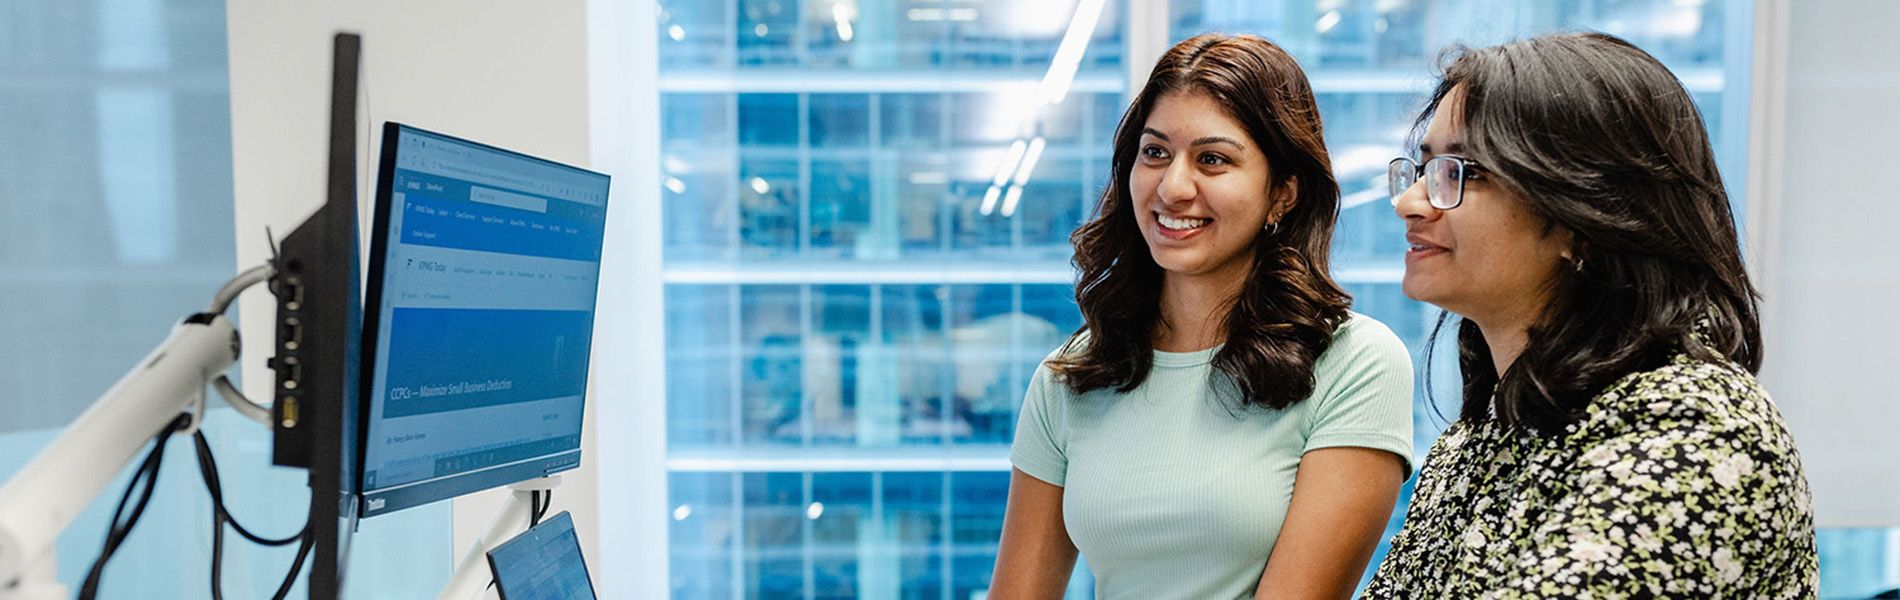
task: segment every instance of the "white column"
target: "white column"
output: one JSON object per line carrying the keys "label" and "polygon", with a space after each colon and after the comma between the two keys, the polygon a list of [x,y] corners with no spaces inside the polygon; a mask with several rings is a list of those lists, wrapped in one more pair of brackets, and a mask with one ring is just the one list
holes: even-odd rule
{"label": "white column", "polygon": [[606,231],[593,368],[596,391],[589,413],[606,426],[594,447],[587,450],[606,475],[599,482],[599,552],[593,562],[598,566],[596,583],[602,598],[665,598],[669,596],[666,465],[666,417],[660,187],[657,9],[654,0],[588,0],[587,6],[590,154],[595,168],[614,176]]}
{"label": "white column", "polygon": [[1891,140],[1900,139],[1900,120],[1892,112],[1900,103],[1900,41],[1890,31],[1900,20],[1900,4],[1878,0],[1842,0],[1820,3],[1761,0],[1756,17],[1756,62],[1752,102],[1748,243],[1764,297],[1765,362],[1761,377],[1793,430],[1812,489],[1818,527],[1900,527],[1900,470],[1893,467],[1895,430],[1900,427],[1900,406],[1892,373],[1900,358],[1900,319],[1895,319],[1894,301],[1900,298],[1900,251],[1894,251],[1891,232],[1900,215],[1885,165],[1894,154]]}

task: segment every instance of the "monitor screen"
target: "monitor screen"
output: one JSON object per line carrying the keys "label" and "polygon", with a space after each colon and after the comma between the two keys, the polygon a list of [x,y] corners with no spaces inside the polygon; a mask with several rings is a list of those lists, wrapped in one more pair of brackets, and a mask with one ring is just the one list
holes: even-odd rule
{"label": "monitor screen", "polygon": [[594,600],[595,595],[570,515],[565,511],[490,550],[487,554],[501,600]]}
{"label": "monitor screen", "polygon": [[365,307],[364,354],[370,368],[363,414],[362,515],[369,517],[578,467],[583,409],[609,182],[606,175],[399,124],[385,125]]}

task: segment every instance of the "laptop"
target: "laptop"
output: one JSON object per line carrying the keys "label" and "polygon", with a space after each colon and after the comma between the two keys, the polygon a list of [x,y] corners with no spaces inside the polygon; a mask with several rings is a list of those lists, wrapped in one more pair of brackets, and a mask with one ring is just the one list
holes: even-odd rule
{"label": "laptop", "polygon": [[487,558],[495,577],[497,591],[503,600],[597,600],[569,513],[563,511],[487,552]]}

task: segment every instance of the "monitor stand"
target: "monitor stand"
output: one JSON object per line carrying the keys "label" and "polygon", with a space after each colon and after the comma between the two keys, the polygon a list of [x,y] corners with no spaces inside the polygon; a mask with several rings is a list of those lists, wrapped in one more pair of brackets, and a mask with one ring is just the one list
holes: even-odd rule
{"label": "monitor stand", "polygon": [[533,493],[552,490],[559,486],[562,477],[555,475],[525,481],[510,485],[511,494],[495,515],[487,530],[464,555],[458,563],[455,572],[439,594],[436,600],[469,600],[481,597],[488,590],[492,575],[485,556],[488,551],[528,529]]}

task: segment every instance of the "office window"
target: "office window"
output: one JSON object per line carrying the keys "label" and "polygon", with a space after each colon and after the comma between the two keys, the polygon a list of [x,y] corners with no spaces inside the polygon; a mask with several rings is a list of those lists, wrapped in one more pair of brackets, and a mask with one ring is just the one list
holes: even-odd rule
{"label": "office window", "polygon": [[[0,138],[7,146],[0,164],[0,482],[13,475],[167,334],[178,319],[204,308],[219,287],[234,275],[231,125],[225,3],[211,0],[93,0],[0,4]],[[196,468],[189,439],[173,438],[151,503],[104,573],[100,598],[208,598],[211,506]],[[300,528],[308,492],[301,471],[271,467],[269,431],[213,400],[202,429],[217,455],[225,498],[236,517],[261,536],[291,536]],[[354,571],[351,588],[408,597],[431,594],[447,574],[446,564],[423,559],[449,555],[447,505],[399,517],[356,539],[390,551]],[[76,592],[95,558],[126,477],[123,472],[70,524],[57,543],[58,581]],[[266,597],[276,592],[295,547],[260,549],[231,533],[225,541],[223,591],[233,597]],[[247,360],[270,344],[247,339]]]}
{"label": "office window", "polygon": [[[742,1],[725,3],[660,2],[660,11],[664,249],[672,589],[675,598],[968,598],[987,590],[1008,482],[1007,452],[1023,390],[1038,361],[1078,326],[1066,238],[1096,201],[1124,94],[1122,5],[1110,1],[1091,36],[1066,102],[1025,113],[1021,93],[1042,81],[1078,3]],[[997,171],[1010,148],[1039,138],[1037,166],[992,193]],[[1090,596],[1086,575],[1073,591]]]}
{"label": "office window", "polygon": [[[1554,30],[1594,28],[1624,36],[1658,56],[1686,82],[1704,112],[1737,203],[1743,176],[1751,3],[1742,1],[1574,0],[1547,3],[1320,0],[1165,0],[1164,40],[1131,40],[1126,1],[1107,2],[1065,102],[1025,114],[1020,90],[1033,89],[1046,71],[1079,2],[742,0],[720,3],[661,1],[659,15],[665,256],[673,591],[676,598],[970,598],[987,590],[1008,483],[1007,449],[1023,392],[1037,362],[1079,326],[1067,237],[1090,213],[1107,179],[1112,137],[1129,95],[1127,48],[1168,44],[1205,31],[1260,34],[1280,43],[1299,59],[1314,82],[1343,199],[1333,253],[1335,275],[1355,298],[1354,309],[1388,324],[1418,355],[1439,313],[1401,294],[1403,230],[1384,193],[1384,172],[1427,94],[1440,50],[1454,43],[1483,45]],[[1826,594],[1848,594],[1879,582],[1885,531],[1822,533]],[[1040,159],[1013,199],[993,182],[1013,143],[1042,139]],[[1415,450],[1421,457],[1454,412],[1429,408],[1421,377]],[[1456,371],[1438,366],[1432,381],[1439,399],[1457,398]],[[1072,597],[1092,596],[1090,576],[1079,566]],[[1402,505],[1386,533],[1401,526]]]}
{"label": "office window", "polygon": [[[230,127],[224,6],[221,2],[96,1],[88,3],[0,3],[0,103],[0,136],[7,146],[0,164],[0,399],[0,481],[7,480],[166,335],[179,318],[202,308],[233,270]],[[152,505],[105,573],[101,598],[207,597],[208,564],[194,542],[209,531],[209,514],[186,441],[171,445]],[[246,524],[268,535],[294,534],[301,515],[267,518],[252,503],[277,482],[261,477],[269,453],[234,450],[233,441],[257,444],[268,436],[254,424],[216,410],[206,428],[225,468],[224,483]],[[99,550],[123,476],[81,512],[58,541],[59,581],[75,591]],[[240,542],[230,549],[227,571],[240,571],[261,582],[252,589],[233,584],[226,590],[241,596],[269,595],[261,581],[288,561],[287,552],[254,552]]]}

